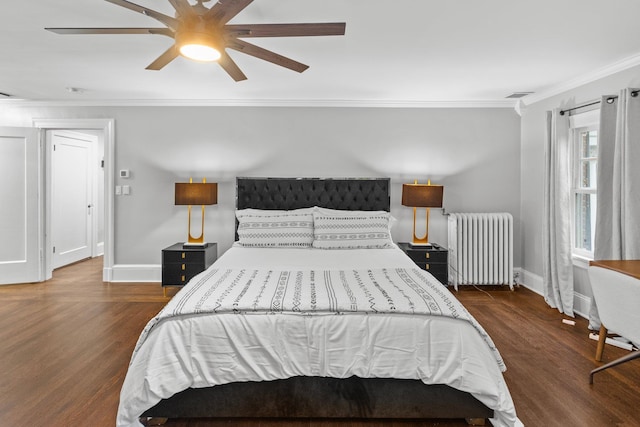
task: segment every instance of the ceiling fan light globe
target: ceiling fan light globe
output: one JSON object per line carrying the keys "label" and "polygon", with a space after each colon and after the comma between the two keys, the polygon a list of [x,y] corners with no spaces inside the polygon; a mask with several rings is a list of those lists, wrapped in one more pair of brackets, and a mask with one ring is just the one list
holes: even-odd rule
{"label": "ceiling fan light globe", "polygon": [[179,52],[186,58],[190,59],[203,62],[209,62],[216,61],[221,58],[221,53],[216,49],[210,46],[199,44],[185,44],[180,47]]}
{"label": "ceiling fan light globe", "polygon": [[218,47],[219,45],[218,41],[219,39],[216,35],[204,28],[195,27],[181,30],[176,33],[176,44],[181,55],[189,59],[205,62],[217,61],[221,56],[221,52]]}

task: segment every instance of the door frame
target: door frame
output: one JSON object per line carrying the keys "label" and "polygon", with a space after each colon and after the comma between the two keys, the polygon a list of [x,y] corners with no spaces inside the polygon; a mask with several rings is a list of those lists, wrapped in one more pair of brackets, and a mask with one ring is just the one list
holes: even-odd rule
{"label": "door frame", "polygon": [[[115,136],[114,129],[115,119],[33,119],[33,127],[40,129],[41,148],[45,146],[46,130],[68,130],[72,131],[93,130],[102,131],[104,142],[104,247],[103,270],[103,281],[112,281],[114,261],[114,210],[115,177],[114,170]],[[40,246],[45,248],[45,255],[41,257],[42,269],[45,281],[52,277],[52,268],[50,252],[51,246],[50,231],[45,229],[45,233],[41,234],[42,241]],[[50,187],[50,169],[47,174],[43,174],[40,185],[44,197],[50,198],[50,191],[45,197],[46,189]],[[42,225],[47,224],[50,218],[50,204],[46,202],[41,221]]]}

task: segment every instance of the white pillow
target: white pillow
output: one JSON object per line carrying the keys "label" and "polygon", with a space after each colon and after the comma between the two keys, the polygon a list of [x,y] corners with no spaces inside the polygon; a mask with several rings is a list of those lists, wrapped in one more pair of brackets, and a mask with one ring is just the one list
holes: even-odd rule
{"label": "white pillow", "polygon": [[236,216],[239,223],[238,227],[239,245],[246,247],[302,248],[308,248],[312,246],[313,240],[313,216],[311,212],[282,211],[276,212],[251,209],[236,211]]}
{"label": "white pillow", "polygon": [[335,215],[346,216],[361,215],[365,216],[378,215],[389,215],[389,232],[398,220],[388,212],[383,210],[375,211],[359,211],[339,210],[320,207],[316,206],[314,211],[326,215]]}
{"label": "white pillow", "polygon": [[394,247],[389,230],[390,216],[389,212],[355,212],[343,211],[332,214],[323,214],[319,210],[313,213],[314,233],[313,247],[323,249],[374,249],[389,248]]}

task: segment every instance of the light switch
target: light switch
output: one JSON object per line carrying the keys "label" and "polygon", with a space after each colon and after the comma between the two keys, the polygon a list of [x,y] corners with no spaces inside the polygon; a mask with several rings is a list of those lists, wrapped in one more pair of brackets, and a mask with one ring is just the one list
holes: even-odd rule
{"label": "light switch", "polygon": [[122,193],[122,186],[116,185],[115,188],[115,195],[121,195]]}
{"label": "light switch", "polygon": [[129,195],[130,193],[130,187],[129,185],[126,185],[122,186],[122,194],[125,195]]}

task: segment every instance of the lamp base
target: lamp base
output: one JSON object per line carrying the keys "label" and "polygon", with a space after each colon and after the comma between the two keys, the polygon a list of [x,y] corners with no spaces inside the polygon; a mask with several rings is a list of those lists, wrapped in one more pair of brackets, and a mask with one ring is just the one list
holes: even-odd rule
{"label": "lamp base", "polygon": [[192,243],[186,242],[184,243],[183,244],[183,248],[205,248],[209,246],[209,243],[206,242],[202,243]]}
{"label": "lamp base", "polygon": [[409,245],[412,247],[430,247],[435,246],[431,243],[417,243],[409,242]]}

